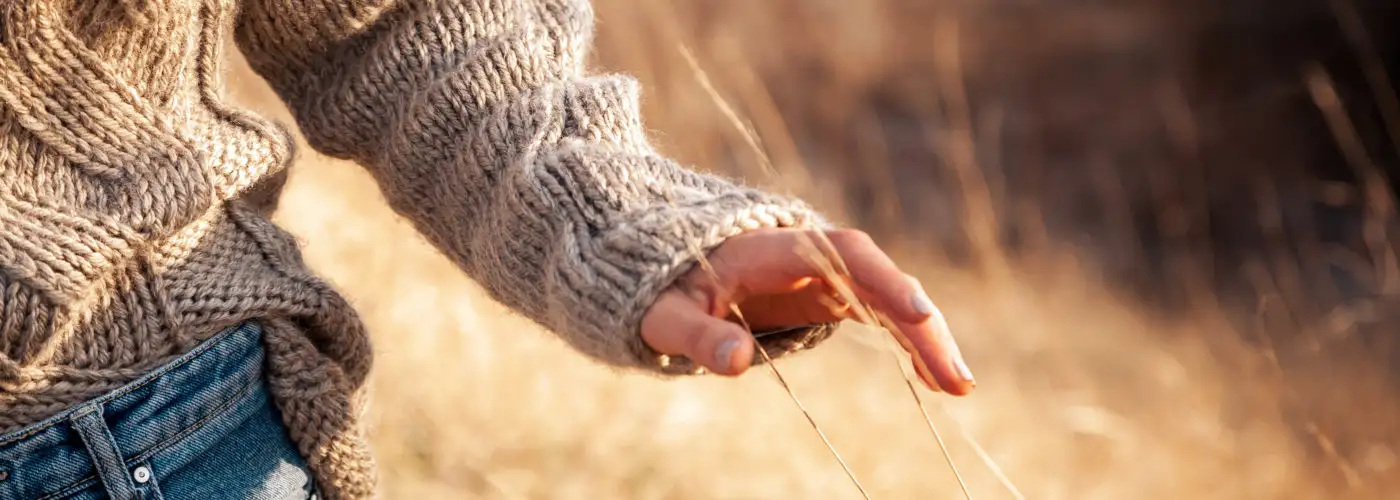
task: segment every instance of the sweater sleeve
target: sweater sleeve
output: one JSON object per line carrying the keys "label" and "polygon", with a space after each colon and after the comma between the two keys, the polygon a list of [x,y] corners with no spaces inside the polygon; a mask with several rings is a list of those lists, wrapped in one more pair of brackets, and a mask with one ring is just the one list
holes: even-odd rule
{"label": "sweater sleeve", "polygon": [[[682,167],[652,149],[640,120],[638,83],[625,75],[589,74],[584,67],[593,27],[591,6],[584,0],[245,0],[237,29],[237,41],[253,67],[288,104],[311,146],[325,154],[358,162],[372,173],[391,206],[499,301],[554,332],[579,351],[608,364],[667,373],[694,373],[693,362],[658,355],[640,340],[641,316],[665,287],[693,266],[697,255],[746,230],[773,227],[808,227],[825,224],[806,204]],[[829,336],[829,325],[764,339],[774,356],[809,347]]]}

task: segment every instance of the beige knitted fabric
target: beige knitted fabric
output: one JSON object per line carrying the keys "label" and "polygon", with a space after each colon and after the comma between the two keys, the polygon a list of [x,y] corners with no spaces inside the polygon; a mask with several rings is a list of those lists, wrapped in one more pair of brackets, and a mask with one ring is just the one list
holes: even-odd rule
{"label": "beige knitted fabric", "polygon": [[[822,223],[805,205],[681,168],[652,150],[639,120],[637,83],[624,76],[589,75],[583,68],[592,28],[590,6],[579,0],[0,0],[0,433],[14,430],[117,387],[236,322],[256,318],[265,324],[269,383],[289,429],[330,499],[371,496],[375,474],[357,418],[371,361],[366,331],[348,303],[304,267],[293,239],[269,222],[294,144],[282,128],[224,103],[221,41],[233,29],[240,49],[290,106],[311,145],[326,154],[355,160],[373,173],[392,206],[497,299],[548,328],[581,352],[608,364],[665,373],[691,373],[693,364],[658,356],[639,340],[640,315],[661,290],[692,265],[692,249],[707,250],[744,229]],[[789,353],[825,338],[824,328],[773,340],[769,348]]]}

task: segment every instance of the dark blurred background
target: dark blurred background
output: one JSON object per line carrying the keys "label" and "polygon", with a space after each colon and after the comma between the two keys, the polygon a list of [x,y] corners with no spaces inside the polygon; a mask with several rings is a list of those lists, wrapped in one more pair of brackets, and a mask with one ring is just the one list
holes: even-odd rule
{"label": "dark blurred background", "polygon": [[[1395,420],[1357,429],[1354,412],[1386,412],[1392,402],[1360,407],[1341,366],[1367,366],[1400,376],[1400,264],[1396,255],[1395,179],[1400,141],[1400,108],[1392,79],[1400,75],[1400,3],[1391,0],[857,1],[773,0],[758,2],[720,1],[600,2],[602,65],[637,71],[648,84],[653,127],[669,132],[658,140],[686,160],[761,180],[762,163],[724,112],[705,120],[685,111],[711,105],[668,47],[682,43],[694,50],[710,84],[757,138],[786,184],[839,202],[849,220],[885,241],[992,278],[1033,279],[1049,255],[1073,254],[1112,290],[1150,308],[1163,321],[1214,314],[1234,326],[1229,336],[1255,346],[1299,394],[1293,411],[1300,434],[1321,456],[1360,442],[1396,442]],[[1356,437],[1316,440],[1331,431]]]}

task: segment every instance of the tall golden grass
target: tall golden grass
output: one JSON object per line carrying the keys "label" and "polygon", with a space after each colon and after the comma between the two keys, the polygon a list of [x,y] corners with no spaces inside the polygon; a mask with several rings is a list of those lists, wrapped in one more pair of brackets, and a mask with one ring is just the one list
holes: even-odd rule
{"label": "tall golden grass", "polygon": [[[1125,52],[1155,36],[1142,8],[1028,7],[998,17],[953,1],[672,0],[654,1],[598,0],[597,65],[639,76],[646,89],[645,112],[661,148],[686,163],[808,198],[832,215],[872,231],[926,286],[957,333],[980,384],[974,396],[956,400],[925,392],[922,399],[975,499],[1013,498],[971,443],[976,442],[1028,499],[1383,498],[1400,483],[1400,463],[1386,434],[1397,414],[1389,383],[1365,362],[1339,363],[1336,356],[1283,360],[1252,328],[1285,328],[1313,336],[1311,322],[1275,320],[1278,300],[1263,302],[1256,325],[1242,328],[1202,285],[1189,312],[1163,318],[1115,285],[1100,272],[1129,243],[1095,255],[1071,250],[1048,220],[1056,217],[1054,200],[1099,193],[1109,206],[1087,224],[1113,243],[1135,238],[1113,207],[1139,195],[1112,182],[1113,168],[1063,173],[1048,166],[1041,171],[1043,196],[1008,200],[1006,186],[1036,168],[1006,173],[994,123],[1014,128],[1018,114],[1035,111],[1068,128],[1105,118],[1129,123],[1149,113],[1119,104],[1132,102],[1137,75],[1112,88],[1083,88],[1070,102],[974,110],[969,100],[991,93],[1037,95],[1004,82],[1046,75],[1048,62],[1074,51]],[[304,240],[308,262],[354,301],[373,331],[378,359],[373,380],[373,434],[388,498],[859,499],[848,477],[765,368],[736,379],[709,377],[667,381],[601,368],[490,299],[388,209],[372,181],[359,167],[303,150],[275,219]],[[963,495],[877,330],[852,324],[822,349],[777,363],[780,371],[874,499],[959,498]],[[239,101],[287,121],[290,117],[263,84],[241,66],[232,77]],[[1008,252],[1002,230],[1019,227],[1018,252]],[[702,76],[681,56],[681,45],[692,48]],[[1112,142],[1121,122],[1094,136]],[[1334,385],[1325,390],[1295,384],[1298,380]]]}

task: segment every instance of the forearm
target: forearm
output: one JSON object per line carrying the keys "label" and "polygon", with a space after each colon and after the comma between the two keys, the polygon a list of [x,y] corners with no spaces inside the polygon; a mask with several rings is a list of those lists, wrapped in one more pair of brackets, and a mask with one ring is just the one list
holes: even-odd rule
{"label": "forearm", "polygon": [[[745,229],[813,225],[817,216],[799,202],[742,187],[722,179],[689,171],[654,152],[639,119],[637,84],[625,76],[586,74],[582,64],[592,34],[591,12],[586,1],[440,1],[411,6],[404,2],[371,6],[346,0],[317,0],[299,16],[273,10],[269,0],[248,5],[238,35],[253,65],[289,104],[313,148],[362,163],[374,175],[391,204],[498,300],[556,332],[581,351],[614,365],[660,368],[636,332],[647,305],[700,254]],[[327,22],[324,15],[345,14],[338,22]]]}

